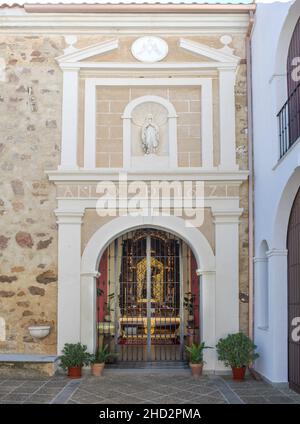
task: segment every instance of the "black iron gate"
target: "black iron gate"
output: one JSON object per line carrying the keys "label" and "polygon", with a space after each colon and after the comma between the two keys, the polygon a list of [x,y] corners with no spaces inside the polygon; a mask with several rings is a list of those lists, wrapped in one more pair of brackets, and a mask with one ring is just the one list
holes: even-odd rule
{"label": "black iron gate", "polygon": [[118,353],[118,361],[182,361],[185,357],[184,345],[199,341],[199,285],[195,283],[195,261],[189,247],[182,241],[170,233],[154,229],[140,229],[128,233],[114,241],[107,249],[100,262],[100,277],[97,282],[97,320],[98,346],[108,345],[110,350]]}

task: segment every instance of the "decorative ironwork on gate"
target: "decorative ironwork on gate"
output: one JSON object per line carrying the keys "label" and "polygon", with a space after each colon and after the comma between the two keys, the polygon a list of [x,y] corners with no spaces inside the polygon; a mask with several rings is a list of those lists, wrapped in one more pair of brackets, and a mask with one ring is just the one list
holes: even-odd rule
{"label": "decorative ironwork on gate", "polygon": [[130,361],[134,362],[143,361],[181,361],[185,359],[185,352],[184,345],[199,342],[200,334],[199,297],[200,293],[196,268],[196,261],[188,245],[172,234],[160,230],[147,228],[132,231],[120,237],[110,244],[102,256],[99,268],[100,276],[97,280],[97,341],[98,347],[108,345],[111,351],[118,353],[117,361]]}

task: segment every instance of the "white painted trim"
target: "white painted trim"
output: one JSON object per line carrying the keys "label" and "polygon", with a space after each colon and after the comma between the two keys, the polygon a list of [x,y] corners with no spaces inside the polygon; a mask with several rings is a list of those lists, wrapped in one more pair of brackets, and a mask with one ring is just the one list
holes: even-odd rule
{"label": "white painted trim", "polygon": [[80,62],[82,60],[87,59],[94,56],[99,55],[110,52],[119,48],[119,42],[116,38],[116,40],[112,40],[98,43],[79,49],[70,53],[65,54],[55,58],[62,68],[64,66],[62,65],[76,62]]}
{"label": "white painted trim", "polygon": [[[206,70],[210,70],[214,69],[217,70],[220,65],[220,62],[213,62],[215,61],[207,62],[166,62],[150,63],[128,62],[87,62],[75,62],[73,63],[63,62],[60,64],[61,68],[67,67],[70,68],[74,67],[78,68],[87,69],[102,69],[119,70],[123,69],[132,70],[172,70],[199,70],[203,69]],[[232,69],[233,65],[231,61],[227,63],[223,62],[222,64],[222,68],[227,69],[225,68]]]}
{"label": "white painted trim", "polygon": [[78,126],[78,91],[79,71],[78,67],[73,69],[65,69],[63,72],[63,89],[62,112],[61,154],[61,160],[59,168],[62,169],[74,169],[78,168],[77,161],[77,148]]}
{"label": "white painted trim", "polygon": [[[226,215],[226,211],[228,211],[227,215],[228,217],[227,222],[223,222],[223,226],[224,225],[235,223],[239,223],[238,219],[234,220],[230,215],[235,210],[238,215],[240,198],[239,197],[231,198],[222,198],[204,197],[204,207],[211,208],[212,212],[222,209],[224,215]],[[96,209],[99,198],[85,198],[69,197],[67,198],[61,198],[57,199],[59,209],[67,212],[73,209],[85,210],[86,209]],[[120,206],[120,212],[122,212],[122,208]],[[220,220],[219,222],[221,225],[222,223]],[[171,200],[173,198],[168,198]],[[126,209],[124,211],[128,212]]]}
{"label": "white painted trim", "polygon": [[[211,181],[226,181],[230,182],[233,181],[238,184],[248,179],[249,171],[234,171],[234,170],[226,172],[215,170],[208,171],[201,168],[178,168],[175,173],[171,171],[161,172],[157,172],[154,170],[151,172],[132,171],[127,174],[128,181],[139,179],[147,181],[156,180],[188,180]],[[124,172],[126,169],[110,169],[99,169],[95,170],[81,169],[77,171],[65,170],[53,170],[45,171],[50,181],[61,182],[83,182],[90,181],[113,180],[118,181],[120,172]]]}
{"label": "white painted trim", "polygon": [[202,135],[201,133],[202,145],[202,169],[213,169],[213,110],[212,87],[212,78],[208,78],[201,83],[201,127]]}
{"label": "white painted trim", "polygon": [[90,82],[91,80],[95,86],[155,86],[153,87],[160,86],[195,86],[202,85],[209,78],[147,78],[90,78]]}
{"label": "white painted trim", "polygon": [[0,28],[4,31],[13,30],[14,34],[21,32],[39,33],[44,32],[49,33],[64,34],[69,33],[74,34],[74,27],[77,34],[83,33],[94,34],[121,34],[154,33],[162,35],[180,32],[190,34],[190,33],[203,34],[215,34],[217,30],[226,33],[240,33],[245,34],[249,24],[249,16],[245,13],[208,13],[198,14],[192,13],[188,14],[156,14],[150,13],[144,14],[140,13],[138,14],[126,13],[118,14],[114,13],[100,14],[49,13],[45,14],[41,13],[29,14],[23,10],[17,9],[8,9],[5,15],[0,16]]}
{"label": "white painted trim", "polygon": [[219,69],[219,104],[220,126],[220,163],[219,167],[222,169],[238,169],[238,166],[236,162],[236,130],[235,113],[236,115],[235,106],[235,87],[236,71],[234,67],[231,69],[224,69],[223,66]]}
{"label": "white painted trim", "polygon": [[240,58],[234,55],[229,54],[217,49],[208,46],[201,43],[186,39],[181,38],[179,41],[179,46],[183,49],[193,53],[199,55],[206,57],[215,61],[223,63],[223,62],[237,65],[240,60]]}

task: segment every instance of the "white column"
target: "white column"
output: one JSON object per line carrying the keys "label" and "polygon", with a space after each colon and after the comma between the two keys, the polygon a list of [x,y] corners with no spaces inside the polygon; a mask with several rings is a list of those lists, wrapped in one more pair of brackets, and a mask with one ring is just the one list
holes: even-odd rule
{"label": "white column", "polygon": [[267,377],[274,382],[286,382],[288,378],[288,335],[287,331],[288,325],[288,320],[287,279],[287,250],[272,249],[267,252],[269,273],[270,291],[269,329],[271,334],[271,345],[269,351],[269,362],[271,362],[271,375]]}
{"label": "white column", "polygon": [[[227,336],[230,333],[234,333],[239,331],[239,218],[242,212],[242,208],[232,211],[213,211],[215,227],[216,274],[216,339]],[[223,363],[217,362],[216,369],[224,369]]]}
{"label": "white column", "polygon": [[81,274],[81,337],[80,335],[81,343],[87,345],[89,353],[94,353],[96,348],[96,330],[96,298],[96,278],[100,276],[100,273],[95,271],[90,273]]}
{"label": "white column", "polygon": [[236,163],[236,138],[235,131],[236,133],[235,116],[235,78],[236,68],[219,68],[219,104],[220,126],[220,168],[226,170],[236,170],[238,167]]}
{"label": "white column", "polygon": [[85,99],[84,138],[84,168],[89,169],[94,169],[96,166],[96,87],[95,83],[93,79],[86,79],[85,84]]}
{"label": "white column", "polygon": [[65,343],[75,343],[80,341],[80,281],[81,247],[81,227],[83,211],[64,211],[56,210],[57,221],[58,225],[58,306],[57,329],[58,333],[57,338],[57,350],[59,355]]}
{"label": "white column", "polygon": [[[200,291],[200,306],[199,304],[200,312],[201,341],[204,341],[207,346],[215,347],[217,341],[215,332],[216,326],[215,316],[216,312],[215,308],[216,304],[215,299],[216,294],[215,291],[215,281],[216,275],[214,270],[207,270],[197,269],[196,272],[199,277]],[[205,366],[206,370],[215,370],[216,362],[216,353],[215,349],[206,349],[204,353]]]}
{"label": "white column", "polygon": [[269,306],[268,279],[268,258],[264,257],[260,258],[254,258],[255,270],[255,288],[254,292],[255,308],[255,327],[257,328],[266,330],[268,328],[269,318]]}
{"label": "white column", "polygon": [[201,100],[202,98],[201,107],[201,121],[202,143],[202,168],[206,170],[211,170],[213,167],[213,112],[212,89],[212,79],[208,78],[202,82],[201,87]]}
{"label": "white column", "polygon": [[73,69],[63,68],[63,89],[62,112],[62,127],[61,150],[61,163],[59,167],[61,169],[78,169],[77,160],[77,144],[78,122],[78,91],[79,69]]}

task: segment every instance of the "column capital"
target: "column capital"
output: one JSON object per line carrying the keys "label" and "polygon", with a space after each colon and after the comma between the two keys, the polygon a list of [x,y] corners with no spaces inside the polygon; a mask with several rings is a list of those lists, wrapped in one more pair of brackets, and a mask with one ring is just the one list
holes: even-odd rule
{"label": "column capital", "polygon": [[288,250],[286,249],[279,249],[273,248],[266,252],[266,256],[269,258],[275,256],[281,256],[286,257],[288,253]]}
{"label": "column capital", "polygon": [[57,209],[54,211],[56,218],[57,216],[57,221],[55,221],[59,224],[81,224],[82,222],[82,218],[84,215],[84,211],[80,210],[63,210]]}
{"label": "column capital", "polygon": [[208,270],[200,269],[196,269],[196,272],[197,276],[206,275],[210,275],[215,274],[215,270]]}
{"label": "column capital", "polygon": [[226,224],[239,223],[240,221],[239,219],[243,212],[243,208],[237,208],[239,209],[229,210],[213,210],[212,213],[214,219],[214,223],[217,224]]}
{"label": "column capital", "polygon": [[84,277],[88,277],[99,278],[101,275],[101,273],[97,271],[93,271],[91,272],[87,272],[81,273],[81,276]]}
{"label": "column capital", "polygon": [[78,72],[79,74],[80,68],[80,67],[70,63],[62,63],[60,64],[59,65],[62,70],[64,74],[64,72]]}
{"label": "column capital", "polygon": [[237,64],[235,63],[231,64],[232,63],[228,64],[222,64],[219,66],[218,67],[218,71],[221,72],[231,72],[235,75],[237,68]]}
{"label": "column capital", "polygon": [[263,263],[267,262],[268,258],[266,257],[260,257],[262,258],[258,257],[254,257],[253,260],[254,263]]}

